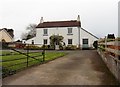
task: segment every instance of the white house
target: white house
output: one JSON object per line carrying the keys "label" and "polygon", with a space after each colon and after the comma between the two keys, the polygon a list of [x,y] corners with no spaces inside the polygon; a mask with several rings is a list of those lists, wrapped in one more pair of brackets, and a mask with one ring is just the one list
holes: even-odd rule
{"label": "white house", "polygon": [[50,41],[49,37],[53,35],[59,35],[64,37],[63,41],[67,47],[67,45],[76,45],[78,47],[93,47],[93,42],[97,40],[98,40],[98,38],[89,32],[82,28],[81,29],[81,24],[80,17],[78,14],[77,20],[63,21],[55,21],[45,22],[43,21],[43,17],[41,17],[40,23],[37,25],[36,30],[36,37],[33,38],[26,41],[26,43],[33,44],[39,44],[44,45],[42,44],[50,45]]}

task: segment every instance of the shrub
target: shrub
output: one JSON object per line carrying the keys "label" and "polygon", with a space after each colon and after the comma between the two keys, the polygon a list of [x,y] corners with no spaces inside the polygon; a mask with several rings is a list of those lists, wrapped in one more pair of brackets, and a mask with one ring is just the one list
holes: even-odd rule
{"label": "shrub", "polygon": [[10,75],[12,75],[16,73],[16,70],[9,70],[8,68],[2,67],[2,78],[4,78]]}
{"label": "shrub", "polygon": [[77,46],[75,45],[67,45],[66,50],[73,50],[77,49]]}
{"label": "shrub", "polygon": [[59,49],[62,50],[64,49],[63,46],[59,45]]}
{"label": "shrub", "polygon": [[95,48],[96,50],[98,47],[98,41],[94,41],[93,45]]}
{"label": "shrub", "polygon": [[98,47],[101,51],[105,51],[105,45],[101,45]]}
{"label": "shrub", "polygon": [[6,49],[9,48],[8,45],[8,43],[4,42],[0,42],[0,44],[2,47],[2,49]]}
{"label": "shrub", "polygon": [[33,45],[28,45],[30,46],[25,46],[24,49],[27,50],[27,49],[32,50],[39,50],[40,48],[40,47]]}
{"label": "shrub", "polygon": [[62,41],[64,37],[59,35],[54,35],[50,36],[49,40],[50,38],[50,45],[51,49],[55,49],[55,43],[58,43],[60,48],[61,49],[62,49],[61,44]]}
{"label": "shrub", "polygon": [[41,49],[44,50],[42,49],[49,50],[53,50],[54,48],[52,46],[48,45],[43,45],[39,48]]}
{"label": "shrub", "polygon": [[59,44],[59,49],[62,50],[64,49],[64,47],[60,42]]}

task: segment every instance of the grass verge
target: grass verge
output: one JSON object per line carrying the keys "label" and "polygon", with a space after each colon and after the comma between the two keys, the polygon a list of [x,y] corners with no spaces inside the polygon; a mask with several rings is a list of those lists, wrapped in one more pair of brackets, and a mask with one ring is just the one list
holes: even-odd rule
{"label": "grass verge", "polygon": [[[27,57],[26,56],[21,54],[16,54],[16,52],[14,56],[14,53],[11,55],[2,56],[2,62],[0,62],[1,63],[2,63],[3,70],[2,68],[3,72],[2,70],[3,77],[5,77],[9,75],[11,75],[17,72],[18,71],[23,70],[23,69],[31,66],[36,65],[43,63],[43,57],[41,52],[38,52],[34,53],[30,53],[29,56],[36,58],[34,59],[32,58],[28,58],[28,64],[27,61]],[[50,61],[63,56],[67,54],[63,52],[46,52],[45,55],[45,61],[44,62]],[[36,59],[37,59],[38,60],[34,60]],[[6,53],[8,53],[7,51]]]}

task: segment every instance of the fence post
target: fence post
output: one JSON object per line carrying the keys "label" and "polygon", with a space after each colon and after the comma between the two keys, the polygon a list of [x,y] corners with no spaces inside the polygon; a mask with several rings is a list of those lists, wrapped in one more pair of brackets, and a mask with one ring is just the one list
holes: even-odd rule
{"label": "fence post", "polygon": [[43,63],[45,60],[45,45],[43,45],[43,53],[42,51],[43,59]]}
{"label": "fence post", "polygon": [[105,48],[107,48],[107,37],[105,35]]}
{"label": "fence post", "polygon": [[29,52],[29,45],[28,43],[27,50],[27,68],[28,66],[28,60],[29,56],[28,58]]}
{"label": "fence post", "polygon": [[105,51],[106,53],[107,43],[107,36],[105,36]]}
{"label": "fence post", "polygon": [[115,58],[119,59],[118,56],[118,52],[119,48],[118,50],[119,45],[118,44],[118,40],[116,38],[114,41],[115,53]]}

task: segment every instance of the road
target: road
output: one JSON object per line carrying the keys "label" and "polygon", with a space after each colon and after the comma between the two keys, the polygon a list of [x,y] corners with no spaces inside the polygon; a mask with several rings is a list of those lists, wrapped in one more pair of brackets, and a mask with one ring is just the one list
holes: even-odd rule
{"label": "road", "polygon": [[7,77],[3,79],[3,85],[117,85],[118,83],[114,77],[110,72],[98,54],[96,50],[82,50],[80,51],[70,51],[68,52],[69,54],[65,56],[49,62],[41,65],[35,66],[17,73],[17,74]]}

